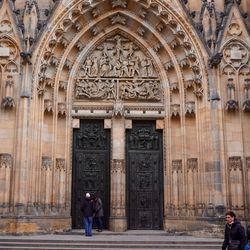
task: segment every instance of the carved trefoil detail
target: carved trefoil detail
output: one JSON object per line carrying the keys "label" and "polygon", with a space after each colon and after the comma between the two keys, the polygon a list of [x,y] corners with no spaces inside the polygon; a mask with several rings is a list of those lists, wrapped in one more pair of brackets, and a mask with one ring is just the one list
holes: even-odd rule
{"label": "carved trefoil detail", "polygon": [[188,159],[187,160],[187,169],[188,173],[189,171],[196,172],[198,171],[198,159],[196,158],[190,158]]}
{"label": "carved trefoil detail", "polygon": [[52,170],[52,166],[53,162],[51,157],[47,156],[42,156],[42,170],[46,170],[44,171],[48,170]]}
{"label": "carved trefoil detail", "polygon": [[240,156],[232,156],[234,157],[229,157],[229,171],[235,170],[234,171],[238,169],[241,171],[242,171],[242,160]]}
{"label": "carved trefoil detail", "polygon": [[5,153],[1,153],[0,156],[0,168],[12,168],[13,161],[12,156],[11,154]]}
{"label": "carved trefoil detail", "polygon": [[56,169],[60,171],[66,171],[66,164],[65,159],[61,158],[56,158]]}
{"label": "carved trefoil detail", "polygon": [[175,173],[182,172],[182,160],[172,160],[172,173],[177,172]]}

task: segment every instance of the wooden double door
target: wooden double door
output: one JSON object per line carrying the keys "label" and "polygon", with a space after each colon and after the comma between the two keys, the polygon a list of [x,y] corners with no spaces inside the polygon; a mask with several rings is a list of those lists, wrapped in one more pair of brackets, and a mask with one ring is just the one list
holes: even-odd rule
{"label": "wooden double door", "polygon": [[[162,130],[156,130],[155,121],[133,121],[133,128],[126,131],[126,204],[129,229],[161,229],[163,225],[163,183]],[[111,139],[110,130],[104,129],[103,120],[81,120],[79,129],[75,129],[73,135],[73,163],[72,196],[72,228],[82,228],[82,215],[80,211],[80,204],[86,192],[94,194],[99,192],[104,205],[104,224],[107,229],[110,210],[110,151]]]}

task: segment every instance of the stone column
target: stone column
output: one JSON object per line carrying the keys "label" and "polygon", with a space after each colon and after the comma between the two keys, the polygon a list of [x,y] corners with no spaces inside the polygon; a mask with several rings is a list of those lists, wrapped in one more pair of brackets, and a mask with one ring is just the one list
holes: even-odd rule
{"label": "stone column", "polygon": [[27,207],[29,192],[28,193],[29,176],[30,172],[29,165],[29,148],[30,130],[29,123],[30,103],[30,99],[31,93],[30,89],[31,75],[32,70],[31,69],[30,54],[27,52],[21,52],[22,61],[23,67],[23,72],[21,92],[21,96],[19,100],[18,107],[18,120],[17,127],[16,150],[16,156],[14,172],[15,188],[14,187],[13,192],[15,211],[15,213],[18,217],[27,213]]}
{"label": "stone column", "polygon": [[210,180],[211,193],[209,203],[213,208],[213,211],[211,215],[215,212],[218,216],[218,213],[222,215],[224,214],[224,210],[225,202],[223,196],[223,186],[222,171],[223,169],[221,157],[222,148],[221,141],[221,134],[219,121],[220,117],[220,112],[219,114],[220,109],[219,104],[220,98],[218,94],[216,83],[217,83],[217,78],[216,78],[218,70],[218,65],[220,64],[222,57],[222,53],[218,53],[214,55],[209,59],[209,73],[210,93],[211,115],[212,142],[212,162],[206,166],[205,171],[208,176],[212,176]]}
{"label": "stone column", "polygon": [[112,148],[111,171],[111,203],[110,226],[110,230],[117,232],[122,232],[127,229],[126,206],[126,189],[125,182],[126,178],[125,171],[125,121],[124,117],[117,117],[112,119]]}

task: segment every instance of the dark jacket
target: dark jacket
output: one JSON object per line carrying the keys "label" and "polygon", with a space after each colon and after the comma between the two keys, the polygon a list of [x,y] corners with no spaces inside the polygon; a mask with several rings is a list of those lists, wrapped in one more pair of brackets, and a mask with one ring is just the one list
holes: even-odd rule
{"label": "dark jacket", "polygon": [[93,216],[94,210],[94,203],[92,199],[90,198],[85,198],[82,202],[81,206],[81,210],[83,214],[84,217],[89,217]]}
{"label": "dark jacket", "polygon": [[103,207],[102,200],[100,198],[96,198],[95,201],[95,217],[103,217],[104,213],[103,212]]}
{"label": "dark jacket", "polygon": [[235,220],[231,225],[227,224],[225,226],[225,230],[224,241],[222,246],[222,250],[226,250],[229,245],[230,241],[240,241],[240,246],[239,250],[243,250],[246,242],[245,231],[244,227],[241,225],[239,221]]}

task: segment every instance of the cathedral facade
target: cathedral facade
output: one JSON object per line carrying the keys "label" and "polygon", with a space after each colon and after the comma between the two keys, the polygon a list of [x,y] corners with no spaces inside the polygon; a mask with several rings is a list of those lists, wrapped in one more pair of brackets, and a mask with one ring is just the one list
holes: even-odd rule
{"label": "cathedral facade", "polygon": [[0,151],[0,233],[31,233],[64,231],[83,227],[80,204],[86,193],[99,194],[103,201],[105,227],[112,231],[122,232],[130,229],[155,230],[163,229],[169,232],[187,231],[191,233],[201,232],[219,235],[223,229],[224,215],[227,210],[233,210],[245,225],[250,221],[250,37],[250,6],[248,0],[44,0],[1,0],[0,8]]}

